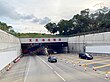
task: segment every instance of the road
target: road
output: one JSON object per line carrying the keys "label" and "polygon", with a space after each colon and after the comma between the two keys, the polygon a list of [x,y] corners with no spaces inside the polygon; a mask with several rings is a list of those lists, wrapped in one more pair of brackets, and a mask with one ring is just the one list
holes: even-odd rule
{"label": "road", "polygon": [[74,67],[73,64],[63,61],[59,59],[57,63],[49,63],[47,60],[47,56],[26,56],[28,57],[24,57],[9,70],[11,71],[8,71],[1,76],[0,78],[0,82],[108,82],[110,81],[109,79],[105,79],[104,75],[96,74],[98,73],[91,71],[93,70],[88,69],[87,71],[83,70],[85,69],[81,67]]}

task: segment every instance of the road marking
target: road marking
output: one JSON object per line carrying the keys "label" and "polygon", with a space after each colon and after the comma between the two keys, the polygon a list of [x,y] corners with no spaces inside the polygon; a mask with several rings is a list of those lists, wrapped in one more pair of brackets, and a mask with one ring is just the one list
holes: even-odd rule
{"label": "road marking", "polygon": [[[95,58],[92,60],[88,60],[90,61],[87,60],[81,59],[77,59],[75,60],[80,60],[90,62],[96,60],[94,61],[98,60],[102,60],[103,56],[102,58]],[[106,57],[103,58],[106,59]]]}
{"label": "road marking", "polygon": [[[41,58],[39,57],[41,61],[45,63],[50,69],[54,69],[52,67]],[[64,81],[66,81],[62,76],[55,71],[53,72],[58,76]]]}
{"label": "road marking", "polygon": [[110,74],[110,71],[107,73]]}
{"label": "road marking", "polygon": [[60,77],[63,81],[66,81],[60,74],[55,71],[54,71],[56,75]]}
{"label": "road marking", "polygon": [[99,58],[95,58],[92,60],[102,60],[102,58],[105,59],[110,57],[103,57],[103,56]]}
{"label": "road marking", "polygon": [[94,69],[102,68],[105,67],[110,66],[110,64],[107,64],[105,65],[94,67]]}
{"label": "road marking", "polygon": [[[110,61],[110,60],[104,60],[95,62],[86,63],[86,65],[92,64],[99,63],[107,61]],[[82,66],[84,65],[83,63]]]}
{"label": "road marking", "polygon": [[31,61],[29,57],[29,62],[26,74],[24,78],[24,82],[26,82],[26,80],[28,76],[30,68]]}
{"label": "road marking", "polygon": [[41,61],[45,63],[50,69],[53,69],[50,65],[46,63],[43,59],[39,57]]}
{"label": "road marking", "polygon": [[22,79],[18,79],[13,82],[18,82],[22,81]]}

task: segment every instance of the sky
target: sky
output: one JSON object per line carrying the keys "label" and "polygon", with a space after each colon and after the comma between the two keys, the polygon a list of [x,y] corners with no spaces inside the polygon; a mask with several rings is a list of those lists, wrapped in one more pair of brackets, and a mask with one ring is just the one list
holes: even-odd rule
{"label": "sky", "polygon": [[29,32],[32,33],[49,33],[44,26],[48,23],[50,22],[54,22],[56,23],[60,21],[62,19],[66,19],[66,20],[70,19],[76,14],[80,13],[80,11],[88,8],[92,10],[95,10],[99,8],[104,6],[109,7],[110,7],[110,0],[0,0],[0,21],[3,22],[8,23],[6,24],[11,25],[16,32],[25,33]]}

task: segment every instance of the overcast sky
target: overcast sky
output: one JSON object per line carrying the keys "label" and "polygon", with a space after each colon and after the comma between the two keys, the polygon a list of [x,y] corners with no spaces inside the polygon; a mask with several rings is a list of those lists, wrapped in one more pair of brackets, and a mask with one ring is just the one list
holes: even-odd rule
{"label": "overcast sky", "polygon": [[49,22],[57,22],[62,19],[68,19],[72,18],[74,14],[80,13],[80,11],[84,9],[89,8],[92,10],[94,10],[100,7],[105,6],[109,7],[110,1],[110,0],[0,0],[0,21],[4,22],[13,27],[15,31],[20,32],[38,32],[47,33],[47,31],[44,26],[46,24]]}

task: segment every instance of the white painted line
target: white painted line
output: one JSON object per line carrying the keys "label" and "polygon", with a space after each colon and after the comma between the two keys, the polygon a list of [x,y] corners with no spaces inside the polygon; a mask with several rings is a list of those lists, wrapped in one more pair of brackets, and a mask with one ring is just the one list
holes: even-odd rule
{"label": "white painted line", "polygon": [[30,68],[31,61],[29,57],[29,62],[26,74],[24,78],[24,82],[26,82],[26,80],[28,76]]}
{"label": "white painted line", "polygon": [[18,79],[13,82],[18,82],[22,81],[22,79]]}
{"label": "white painted line", "polygon": [[60,77],[63,81],[66,81],[60,74],[55,71],[54,71],[56,75]]}
{"label": "white painted line", "polygon": [[45,63],[50,69],[53,69],[50,65],[46,63],[43,59],[39,57],[41,61]]}
{"label": "white painted line", "polygon": [[[41,61],[45,63],[50,69],[54,69],[52,67],[41,58],[39,57]],[[64,81],[66,81],[62,76],[55,71],[53,72],[58,76]]]}

